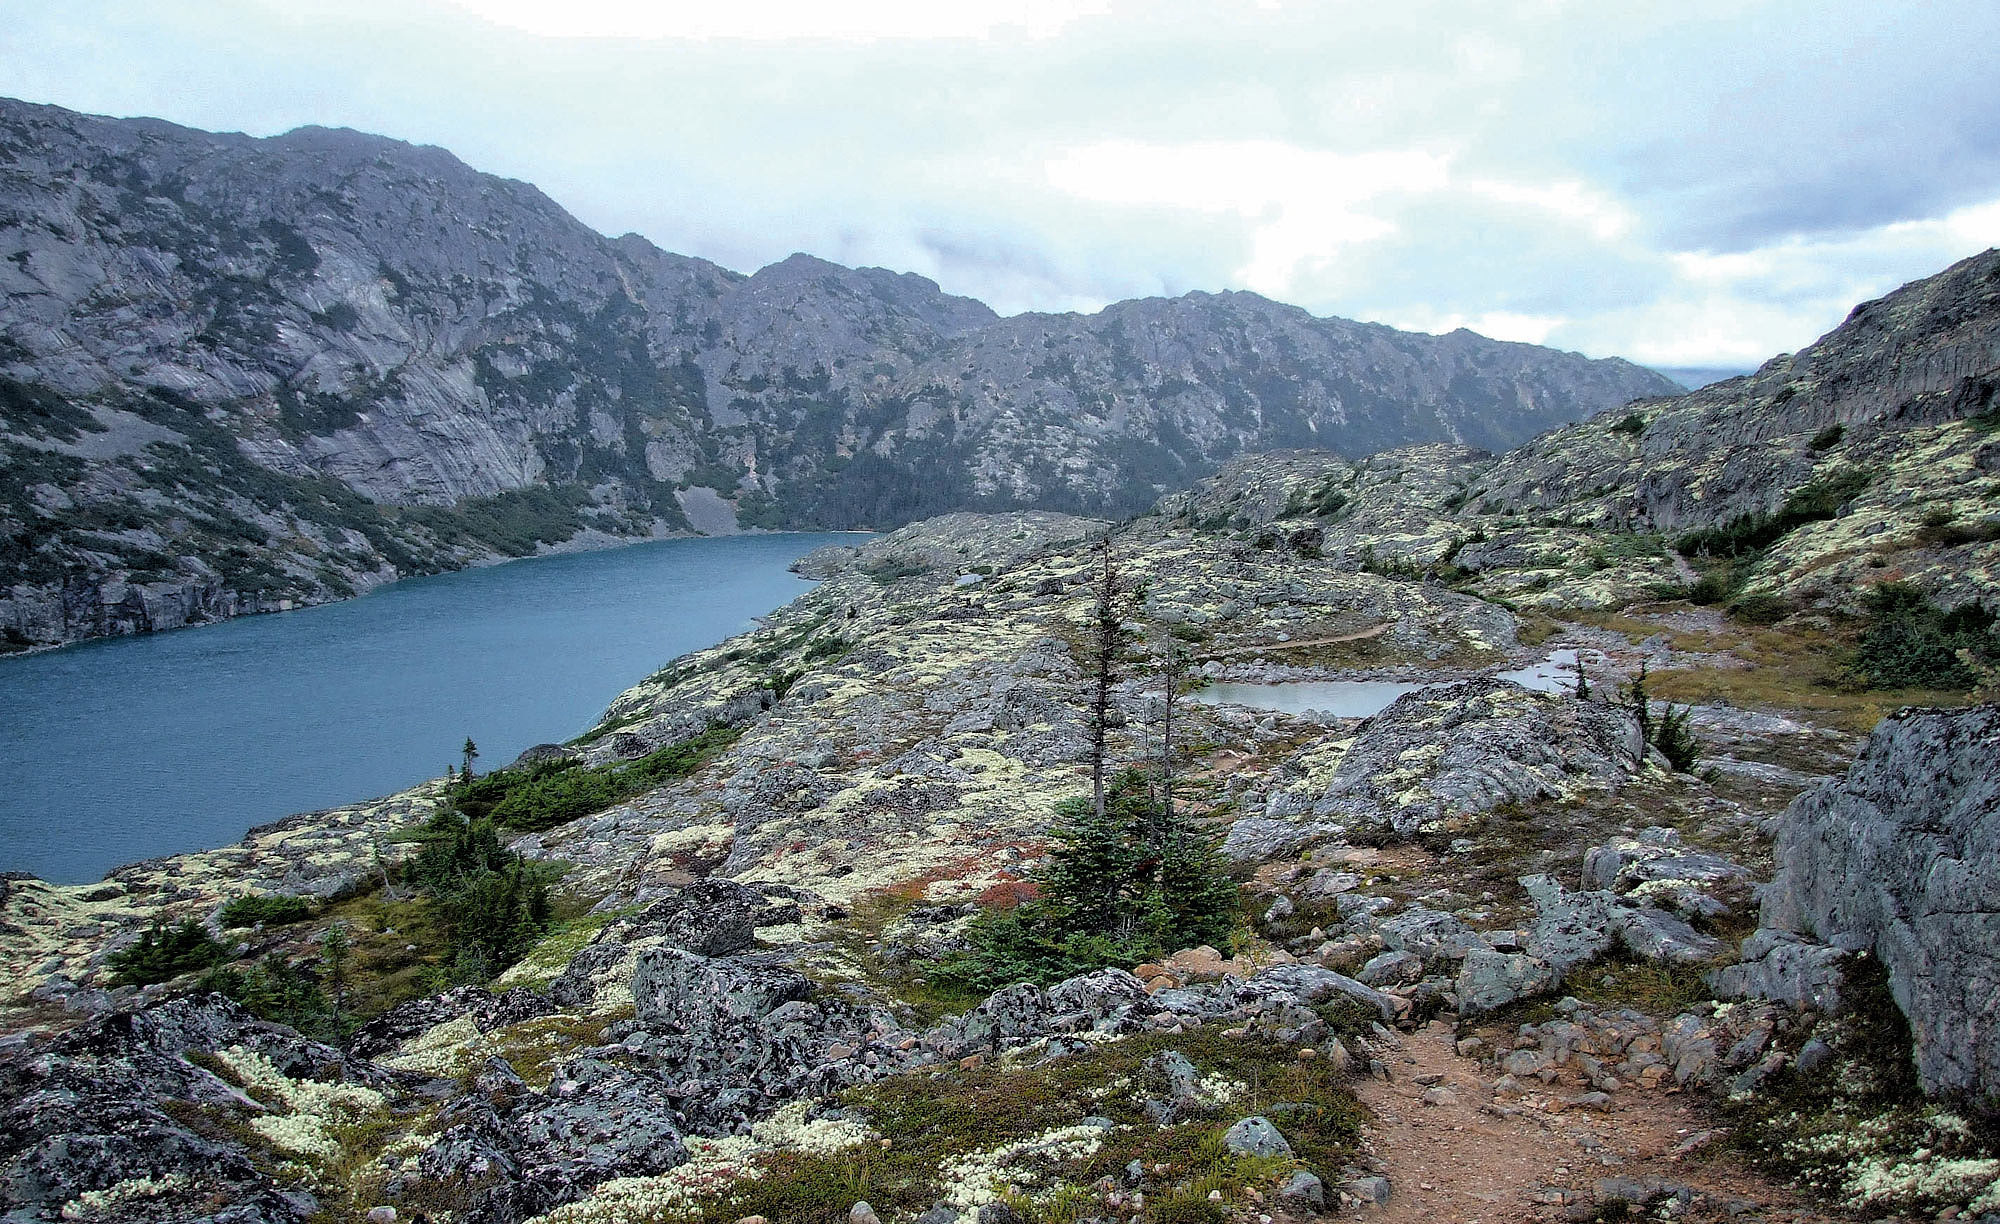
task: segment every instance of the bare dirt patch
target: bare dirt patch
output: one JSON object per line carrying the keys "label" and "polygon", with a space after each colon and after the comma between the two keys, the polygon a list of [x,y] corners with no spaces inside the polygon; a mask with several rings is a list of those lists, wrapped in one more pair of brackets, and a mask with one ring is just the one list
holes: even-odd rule
{"label": "bare dirt patch", "polygon": [[1454,1053],[1452,1027],[1437,1021],[1403,1037],[1405,1048],[1390,1065],[1392,1080],[1369,1080],[1357,1093],[1376,1115],[1365,1145],[1394,1189],[1386,1206],[1362,1209],[1365,1218],[1388,1224],[1495,1224],[1616,1218],[1617,1208],[1605,1213],[1599,1183],[1610,1180],[1687,1188],[1692,1197],[1680,1220],[1784,1221],[1811,1224],[1831,1220],[1795,1195],[1747,1170],[1726,1151],[1723,1137],[1692,1096],[1625,1087],[1602,1110],[1559,1105],[1581,1089],[1559,1085],[1524,1099],[1495,1098],[1491,1069]]}

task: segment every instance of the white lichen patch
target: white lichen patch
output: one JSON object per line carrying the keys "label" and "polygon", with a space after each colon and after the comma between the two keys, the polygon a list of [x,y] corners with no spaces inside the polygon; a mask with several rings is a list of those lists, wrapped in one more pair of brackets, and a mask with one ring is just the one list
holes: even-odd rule
{"label": "white lichen patch", "polygon": [[132,1204],[190,1190],[194,1183],[183,1174],[169,1174],[157,1179],[146,1177],[124,1179],[100,1190],[84,1191],[62,1206],[58,1215],[65,1221],[89,1220],[94,1218],[117,1219],[128,1218]]}
{"label": "white lichen patch", "polygon": [[252,1118],[250,1126],[279,1149],[292,1155],[330,1161],[342,1153],[337,1131],[380,1114],[387,1104],[383,1094],[362,1084],[293,1079],[282,1074],[264,1055],[241,1046],[230,1046],[215,1055],[251,1096],[273,1112]]}
{"label": "white lichen patch", "polygon": [[613,1179],[596,1186],[587,1197],[558,1207],[526,1224],[623,1224],[676,1219],[686,1215],[696,1198],[722,1190],[732,1183],[759,1175],[754,1158],[760,1148],[749,1136],[714,1139],[690,1136],[685,1142],[690,1159],[664,1175]]}
{"label": "white lichen patch", "polygon": [[635,1224],[642,1221],[670,1221],[693,1215],[698,1200],[760,1175],[758,1158],[773,1152],[792,1151],[815,1156],[832,1156],[877,1138],[867,1127],[850,1121],[809,1117],[814,1103],[803,1100],[789,1104],[753,1126],[749,1135],[717,1139],[690,1136],[685,1142],[689,1157],[686,1163],[660,1176],[613,1179],[595,1188],[587,1197],[553,1210],[527,1224]]}
{"label": "white lichen patch", "polygon": [[1053,1129],[1026,1139],[1015,1141],[992,1149],[946,1160],[938,1169],[939,1183],[944,1189],[943,1202],[967,1214],[988,1203],[996,1202],[1009,1193],[1031,1192],[1060,1166],[1081,1161],[1096,1153],[1102,1145],[1104,1132],[1098,1127],[1079,1125]]}
{"label": "white lichen patch", "polygon": [[391,1069],[447,1078],[456,1077],[481,1057],[489,1043],[471,1015],[465,1015],[436,1026],[410,1039],[393,1055],[379,1059],[380,1064]]}
{"label": "white lichen patch", "polygon": [[757,1144],[769,1149],[795,1150],[812,1155],[830,1155],[868,1142],[877,1137],[870,1129],[859,1123],[840,1119],[810,1118],[813,1102],[798,1101],[787,1105],[752,1126],[751,1137]]}
{"label": "white lichen patch", "polygon": [[1962,1202],[1975,1212],[2000,1204],[2000,1159],[1912,1160],[1897,1161],[1870,1159],[1860,1162],[1848,1180],[1846,1190],[1852,1206],[1900,1205],[1914,1201]]}

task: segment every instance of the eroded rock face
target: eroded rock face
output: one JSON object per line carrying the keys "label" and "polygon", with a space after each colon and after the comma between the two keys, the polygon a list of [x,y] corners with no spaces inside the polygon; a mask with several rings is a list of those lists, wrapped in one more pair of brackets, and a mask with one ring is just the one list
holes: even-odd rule
{"label": "eroded rock face", "polygon": [[1642,745],[1636,724],[1623,709],[1562,695],[1532,692],[1509,681],[1487,678],[1410,692],[1364,723],[1330,771],[1271,794],[1262,817],[1246,817],[1233,828],[1224,849],[1234,857],[1251,860],[1289,854],[1306,844],[1354,834],[1392,835],[1403,839],[1464,829],[1490,810],[1508,802],[1569,796],[1586,789],[1615,790],[1643,766]]}
{"label": "eroded rock face", "polygon": [[[2000,1097],[2000,852],[2000,705],[1958,710],[1905,710],[1884,719],[1845,778],[1822,785],[1796,799],[1781,821],[1776,848],[1777,874],[1763,901],[1762,926],[1814,937],[1826,945],[1869,948],[1884,963],[1894,997],[1910,1021],[1920,1077],[1927,1091]],[[1791,943],[1758,933],[1765,943],[1763,960]]]}

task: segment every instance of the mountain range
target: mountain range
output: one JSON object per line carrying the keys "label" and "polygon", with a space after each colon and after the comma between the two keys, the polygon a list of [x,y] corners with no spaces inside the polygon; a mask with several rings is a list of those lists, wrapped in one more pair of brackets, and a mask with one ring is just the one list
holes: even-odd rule
{"label": "mountain range", "polygon": [[1251,450],[1316,446],[1352,456],[1432,440],[1500,450],[1606,407],[1680,388],[1649,369],[1458,332],[1436,337],[1324,317],[1242,292],[1120,302],[1095,314],[1000,316],[921,277],[794,256],[748,276],[584,226],[533,186],[476,172],[445,151],[342,130],[305,128],[265,140],[0,100],[0,645],[16,649],[318,602],[491,557],[685,531],[887,527],[955,508],[1046,508],[1122,517]]}

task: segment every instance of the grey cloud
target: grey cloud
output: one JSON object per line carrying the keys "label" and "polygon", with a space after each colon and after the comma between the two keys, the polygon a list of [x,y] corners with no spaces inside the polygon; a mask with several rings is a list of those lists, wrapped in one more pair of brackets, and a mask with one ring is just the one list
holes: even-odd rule
{"label": "grey cloud", "polygon": [[[1005,311],[1077,308],[1144,294],[1242,287],[1260,219],[1160,204],[1108,205],[1066,195],[1044,180],[1044,162],[1095,142],[1267,141],[1333,154],[1413,150],[1449,157],[1455,183],[1484,177],[1532,188],[1571,182],[1610,196],[1634,224],[1611,237],[1531,206],[1504,206],[1454,190],[1371,205],[1396,227],[1390,237],[1341,247],[1324,266],[1300,270],[1291,297],[1314,312],[1407,317],[1516,313],[1577,319],[1551,339],[1602,354],[1653,344],[1705,294],[1721,294],[1790,347],[1839,320],[1825,301],[1836,291],[1880,292],[1966,253],[1935,234],[1914,239],[1881,228],[2000,197],[2000,125],[1992,122],[1990,48],[2000,41],[2000,7],[1983,0],[1913,5],[1695,0],[1656,6],[1457,2],[1257,8],[1241,0],[1133,4],[1041,40],[844,43],[547,40],[491,26],[426,0],[338,9],[231,0],[167,6],[147,0],[11,0],[0,36],[0,91],[69,106],[269,134],[306,122],[346,125],[450,148],[475,167],[532,181],[590,225],[748,270],[797,250],[919,272]],[[1672,258],[1679,251],[1754,251],[1799,241],[1837,241],[1821,255],[1837,265],[1816,283],[1799,258],[1725,285],[1687,283]]]}

